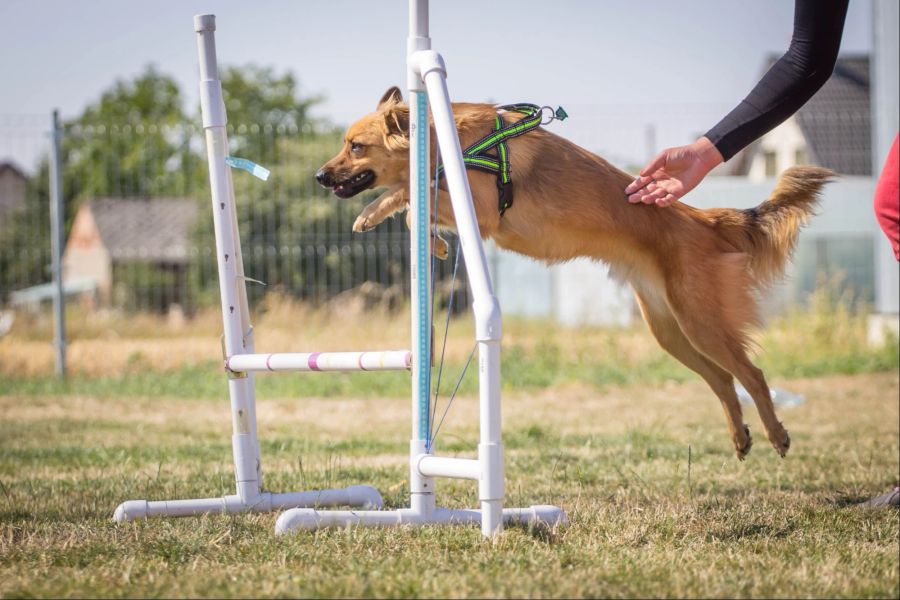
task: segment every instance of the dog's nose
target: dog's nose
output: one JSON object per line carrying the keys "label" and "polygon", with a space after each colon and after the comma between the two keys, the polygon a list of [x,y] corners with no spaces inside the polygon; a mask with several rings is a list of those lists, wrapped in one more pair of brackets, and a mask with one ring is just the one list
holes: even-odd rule
{"label": "dog's nose", "polygon": [[315,178],[318,183],[323,186],[329,187],[333,184],[333,180],[331,174],[324,169],[320,169],[315,173]]}

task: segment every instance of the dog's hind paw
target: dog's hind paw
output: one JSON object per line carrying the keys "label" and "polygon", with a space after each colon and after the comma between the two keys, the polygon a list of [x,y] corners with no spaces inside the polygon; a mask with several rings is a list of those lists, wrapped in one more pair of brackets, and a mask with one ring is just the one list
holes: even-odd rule
{"label": "dog's hind paw", "polygon": [[742,461],[744,460],[746,456],[752,448],[753,442],[749,427],[745,424],[743,427],[743,432],[745,435],[745,439],[740,439],[736,437],[734,441],[737,458]]}
{"label": "dog's hind paw", "polygon": [[785,457],[789,450],[791,445],[791,441],[790,436],[787,430],[783,430],[783,437],[781,441],[777,442],[773,441],[773,446],[780,456],[783,458]]}

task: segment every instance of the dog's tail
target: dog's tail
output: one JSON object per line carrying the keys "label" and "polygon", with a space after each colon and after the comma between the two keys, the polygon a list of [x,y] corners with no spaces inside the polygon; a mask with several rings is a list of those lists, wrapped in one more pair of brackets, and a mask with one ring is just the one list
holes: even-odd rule
{"label": "dog's tail", "polygon": [[800,228],[814,215],[822,188],[835,174],[826,168],[807,166],[796,166],[788,169],[781,175],[773,192],[763,203],[752,209],[729,211],[718,216],[717,226],[732,244],[748,254],[750,267],[756,285],[762,289],[776,280],[783,274],[785,266],[795,247]]}

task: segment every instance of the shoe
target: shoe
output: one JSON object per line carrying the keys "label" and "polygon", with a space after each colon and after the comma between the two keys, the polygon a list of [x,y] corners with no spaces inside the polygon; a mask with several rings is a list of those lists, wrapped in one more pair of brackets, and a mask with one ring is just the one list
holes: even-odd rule
{"label": "shoe", "polygon": [[896,507],[900,506],[900,487],[895,487],[893,491],[884,494],[873,498],[860,504],[865,506],[876,507],[880,507],[891,506]]}

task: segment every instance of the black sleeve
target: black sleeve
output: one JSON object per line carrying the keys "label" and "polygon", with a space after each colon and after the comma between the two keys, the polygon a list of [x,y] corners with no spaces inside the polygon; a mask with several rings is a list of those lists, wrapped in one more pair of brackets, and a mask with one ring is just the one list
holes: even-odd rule
{"label": "black sleeve", "polygon": [[772,67],[743,101],[705,135],[727,161],[739,151],[784,121],[808,101],[830,77],[836,62],[849,0],[796,0],[793,35],[789,49]]}

